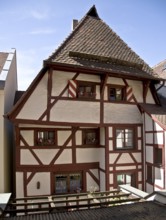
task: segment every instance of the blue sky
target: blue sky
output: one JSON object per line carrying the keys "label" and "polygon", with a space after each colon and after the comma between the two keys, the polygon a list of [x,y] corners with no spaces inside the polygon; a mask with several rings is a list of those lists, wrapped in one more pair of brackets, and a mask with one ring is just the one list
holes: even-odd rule
{"label": "blue sky", "polygon": [[166,0],[78,0],[4,0],[0,0],[0,51],[5,52],[11,51],[11,48],[16,48],[17,54],[18,86],[18,90],[25,90],[29,85],[40,70],[42,68],[43,60],[48,58],[70,33],[71,29],[72,19],[81,19],[94,4],[96,7],[100,18],[112,28],[134,51],[152,67],[162,61],[166,59],[166,27],[165,23],[166,19]]}

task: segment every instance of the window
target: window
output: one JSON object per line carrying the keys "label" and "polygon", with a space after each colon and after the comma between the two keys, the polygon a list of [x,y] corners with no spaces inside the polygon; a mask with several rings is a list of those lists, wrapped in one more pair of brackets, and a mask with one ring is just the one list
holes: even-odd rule
{"label": "window", "polygon": [[82,188],[82,177],[81,173],[70,173],[68,174],[59,174],[55,175],[55,192],[56,194],[65,193],[73,193],[80,192]]}
{"label": "window", "polygon": [[129,185],[135,187],[136,185],[136,183],[135,174],[127,173],[129,174],[125,173],[122,173],[124,174],[117,174],[117,185],[124,185],[122,184]]}
{"label": "window", "polygon": [[154,151],[154,160],[155,164],[160,165],[162,165],[162,149],[160,148],[155,148]]}
{"label": "window", "polygon": [[88,130],[83,130],[83,144],[86,145],[97,145],[99,142],[99,130],[97,129],[86,129]]}
{"label": "window", "polygon": [[124,100],[125,96],[125,88],[120,86],[115,86],[117,87],[113,86],[110,86],[108,90],[108,99],[111,101],[120,101]]}
{"label": "window", "polygon": [[116,149],[130,149],[132,148],[133,150],[134,146],[134,129],[130,128],[117,128],[115,132],[116,142],[115,147],[116,145]]}
{"label": "window", "polygon": [[35,144],[40,145],[54,145],[55,143],[55,131],[40,130],[42,131],[37,131],[37,140],[36,142],[38,142]]}
{"label": "window", "polygon": [[94,99],[96,95],[95,90],[95,84],[90,83],[86,82],[78,82],[78,98],[81,98]]}
{"label": "window", "polygon": [[153,171],[152,166],[148,165],[147,166],[147,182],[152,183],[153,183]]}

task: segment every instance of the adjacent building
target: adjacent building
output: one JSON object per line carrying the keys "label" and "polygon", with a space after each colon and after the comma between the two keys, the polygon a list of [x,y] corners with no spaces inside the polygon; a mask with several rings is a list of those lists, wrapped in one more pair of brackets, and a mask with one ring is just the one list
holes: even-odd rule
{"label": "adjacent building", "polygon": [[13,150],[13,135],[12,124],[5,118],[3,116],[8,113],[12,109],[14,100],[15,93],[17,89],[17,77],[16,56],[16,52],[17,51],[13,50],[10,52],[0,52],[0,193],[9,192],[11,192],[11,179],[12,181],[11,175],[12,177],[11,167],[13,156],[12,158]]}
{"label": "adjacent building", "polygon": [[166,110],[162,107],[155,88],[160,79],[153,74],[153,70],[99,17],[94,5],[79,22],[75,21],[74,30],[51,56],[43,62],[43,67],[27,90],[7,116],[14,123],[15,139],[15,169],[16,197],[81,192],[97,190],[109,190],[117,188],[119,184],[127,184],[148,192],[156,190],[165,189],[166,176],[165,169],[165,126],[164,121]]}

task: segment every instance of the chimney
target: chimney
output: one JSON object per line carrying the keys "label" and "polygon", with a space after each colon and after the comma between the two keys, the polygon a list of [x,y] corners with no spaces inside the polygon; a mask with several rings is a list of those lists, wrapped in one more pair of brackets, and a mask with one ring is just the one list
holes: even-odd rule
{"label": "chimney", "polygon": [[77,19],[73,19],[72,24],[72,29],[73,31],[76,27],[78,23],[78,20]]}

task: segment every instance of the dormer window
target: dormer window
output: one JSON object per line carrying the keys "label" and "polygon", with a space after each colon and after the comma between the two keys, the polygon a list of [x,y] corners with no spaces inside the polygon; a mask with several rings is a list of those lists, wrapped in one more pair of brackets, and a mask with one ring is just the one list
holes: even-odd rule
{"label": "dormer window", "polygon": [[121,101],[125,99],[125,87],[123,86],[109,86],[108,91],[108,97],[109,101]]}

